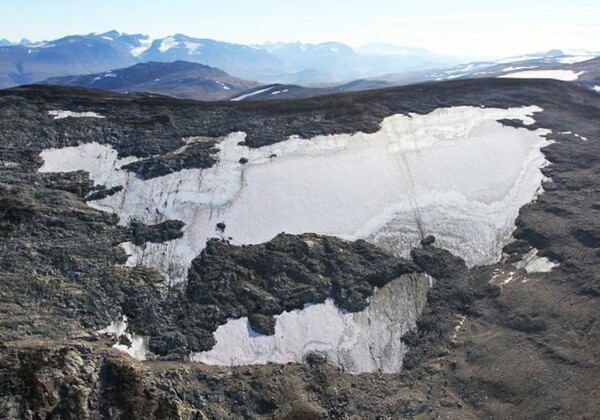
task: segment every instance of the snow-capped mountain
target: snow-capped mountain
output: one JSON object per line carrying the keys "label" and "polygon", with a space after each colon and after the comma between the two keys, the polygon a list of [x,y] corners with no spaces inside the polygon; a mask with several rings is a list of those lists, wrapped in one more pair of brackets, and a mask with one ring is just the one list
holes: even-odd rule
{"label": "snow-capped mountain", "polygon": [[596,57],[599,53],[579,50],[555,50],[492,61],[475,61],[464,64],[465,58],[438,55],[424,49],[374,43],[355,48],[336,42],[315,44],[295,43],[268,43],[260,45],[245,45],[191,37],[181,34],[154,39],[146,35],[120,33],[115,30],[110,32],[68,36],[57,40],[34,42],[25,39],[17,43],[4,40],[0,41],[0,88],[33,83],[55,77],[95,74],[128,67],[137,63],[186,61],[218,68],[237,78],[272,83],[309,85],[328,88],[360,79],[370,79],[389,84],[399,84],[473,77],[493,77],[509,75],[519,71],[555,69],[559,66],[568,66]]}
{"label": "snow-capped mountain", "polygon": [[67,75],[87,74],[130,66],[137,63],[131,51],[138,46],[143,37],[142,35],[122,35],[114,31],[101,34],[77,35],[65,37],[57,40],[34,43],[24,43],[0,47],[0,87],[5,87],[36,82],[52,77]]}
{"label": "snow-capped mountain", "polygon": [[371,44],[354,49],[345,44],[334,42],[315,44],[291,43],[269,43],[261,45],[245,45],[191,37],[181,34],[155,39],[139,34],[131,35],[114,31],[68,36],[57,40],[34,42],[26,40],[16,43],[4,40],[0,42],[0,88],[23,84],[28,84],[54,77],[90,74],[127,67],[140,62],[170,62],[179,60],[197,63],[219,68],[236,77],[272,83],[341,83],[386,73],[447,67],[462,61],[456,58],[439,56],[424,50],[381,44]]}
{"label": "snow-capped mountain", "polygon": [[200,64],[180,61],[173,62],[157,62],[139,63],[131,67],[88,75],[59,77],[46,80],[43,84],[84,87],[122,92],[141,92],[156,93],[175,97],[202,100],[219,100],[228,99],[240,93],[258,85],[258,83],[236,78],[219,69]]}
{"label": "snow-capped mountain", "polygon": [[135,50],[139,53],[137,57],[138,61],[170,61],[181,60],[199,63],[219,68],[238,77],[269,80],[270,75],[278,73],[284,70],[284,65],[279,59],[262,48],[223,42],[207,39],[192,38],[181,34],[155,40],[144,50]]}

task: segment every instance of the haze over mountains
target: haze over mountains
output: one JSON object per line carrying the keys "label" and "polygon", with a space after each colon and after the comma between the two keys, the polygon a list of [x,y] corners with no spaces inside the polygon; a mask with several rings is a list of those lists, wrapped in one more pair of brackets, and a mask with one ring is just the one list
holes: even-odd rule
{"label": "haze over mountains", "polygon": [[466,61],[458,57],[448,57],[435,54],[426,50],[374,44],[355,49],[340,43],[307,44],[295,43],[282,43],[259,45],[243,45],[190,37],[180,34],[154,40],[144,35],[130,35],[112,31],[101,34],[73,35],[56,40],[30,43],[26,40],[20,43],[0,42],[0,88],[36,82],[58,76],[89,74],[128,67],[140,62],[168,62],[180,60],[198,63],[219,68],[236,77],[267,82],[298,83],[337,83],[387,73],[447,67]]}
{"label": "haze over mountains", "polygon": [[484,77],[547,77],[573,81],[594,90],[600,89],[600,64],[595,59],[600,53],[581,50],[553,50],[495,60],[469,62],[467,57],[453,57],[438,55],[424,49],[374,43],[355,48],[336,42],[315,44],[299,43],[268,43],[261,45],[244,45],[191,37],[181,34],[155,39],[139,34],[132,35],[112,31],[100,34],[74,35],[55,40],[33,43],[26,39],[16,43],[0,39],[0,88],[36,83],[40,83],[101,89],[123,92],[144,92],[198,100],[267,100],[312,97],[331,93],[382,88],[421,82]]}

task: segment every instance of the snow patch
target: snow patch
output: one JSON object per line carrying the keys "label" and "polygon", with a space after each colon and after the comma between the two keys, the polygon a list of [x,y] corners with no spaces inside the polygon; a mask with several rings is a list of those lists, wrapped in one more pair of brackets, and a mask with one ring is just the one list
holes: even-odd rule
{"label": "snow patch", "polygon": [[573,56],[563,57],[556,60],[559,62],[565,64],[573,64],[590,60],[596,57],[592,55],[586,55],[584,56]]}
{"label": "snow patch", "polygon": [[173,37],[167,37],[162,40],[159,47],[159,51],[161,52],[165,52],[172,48],[176,47],[178,45],[178,41]]}
{"label": "snow patch", "polygon": [[163,243],[149,243],[139,247],[130,243],[123,245],[129,256],[128,265],[141,264],[157,268],[169,281],[183,281],[193,258],[200,254],[208,238],[215,237],[215,224],[225,222],[233,244],[253,244],[268,241],[282,231],[295,234],[311,232],[352,240],[361,238],[383,247],[394,254],[406,256],[425,233],[437,236],[437,244],[464,258],[469,265],[497,262],[500,258],[502,248],[510,239],[519,208],[534,199],[543,179],[540,169],[546,162],[540,149],[549,143],[542,137],[547,131],[502,126],[497,119],[522,119],[527,125],[534,122],[530,115],[542,109],[533,106],[506,109],[459,107],[438,109],[428,114],[395,115],[384,119],[379,132],[320,136],[310,139],[291,137],[285,141],[258,148],[250,148],[240,144],[245,138],[245,133],[231,133],[218,143],[218,162],[209,169],[188,169],[145,181],[120,168],[136,157],[122,158],[109,146],[95,143],[43,151],[41,172],[88,171],[96,185],[124,186],[117,194],[87,204],[102,210],[117,213],[123,226],[134,219],[150,225],[174,218],[184,222],[183,237]]}
{"label": "snow patch", "polygon": [[203,46],[201,43],[186,41],[185,43],[184,41],[185,48],[188,49],[188,53],[192,55],[195,51]]}
{"label": "snow patch", "polygon": [[127,354],[136,359],[141,361],[146,360],[148,350],[144,338],[127,332],[126,331],[128,327],[127,321],[127,317],[123,315],[121,319],[113,322],[105,328],[97,331],[99,334],[108,335],[118,340],[122,337],[126,338],[129,341],[130,345],[116,343],[112,347]]}
{"label": "snow patch", "polygon": [[503,286],[511,282],[515,279],[515,275],[516,273],[517,272],[513,271],[506,272],[498,268],[494,270],[494,272],[492,278],[490,279],[490,283],[498,285]]}
{"label": "snow patch", "polygon": [[550,260],[547,258],[538,256],[538,249],[533,249],[525,255],[522,260],[514,264],[517,269],[524,269],[528,274],[535,273],[546,273],[551,271],[555,268],[559,266],[559,264]]}
{"label": "snow patch", "polygon": [[272,86],[267,88],[258,90],[250,93],[235,97],[229,100],[232,101],[241,101],[249,97],[257,95],[268,91],[274,88],[274,86]]}
{"label": "snow patch", "polygon": [[544,57],[539,56],[525,55],[521,56],[511,57],[495,61],[495,63],[502,64],[506,64],[510,63],[523,61],[540,59]]}
{"label": "snow patch", "polygon": [[520,70],[531,69],[539,67],[537,66],[521,66],[513,67],[515,66],[510,66],[503,69],[502,72],[507,72],[511,71]]}
{"label": "snow patch", "polygon": [[597,92],[600,93],[600,85],[596,85],[598,86],[594,86],[592,89]]}
{"label": "snow patch", "polygon": [[308,354],[317,353],[326,357],[329,362],[352,374],[367,372],[395,373],[401,370],[403,357],[408,349],[400,338],[408,331],[415,328],[417,318],[422,311],[432,279],[426,274],[411,274],[395,279],[379,290],[370,298],[368,307],[361,312],[349,313],[337,307],[331,298],[323,303],[308,305],[303,309],[286,312],[276,316],[275,335],[265,336],[252,331],[247,318],[231,320],[218,328],[214,334],[216,345],[209,351],[198,353],[191,356],[192,361],[215,365],[235,366],[274,363],[302,363]]}
{"label": "snow patch", "polygon": [[459,332],[467,318],[465,315],[458,315],[457,318],[457,322],[454,328],[454,329],[453,333],[450,339],[452,342],[456,342],[458,337]]}
{"label": "snow patch", "polygon": [[220,85],[225,90],[230,90],[230,87],[224,83],[220,81],[216,81],[216,83]]}
{"label": "snow patch", "polygon": [[94,112],[77,112],[61,110],[51,110],[47,113],[55,119],[74,118],[99,118],[101,119],[106,117]]}
{"label": "snow patch", "polygon": [[150,48],[153,42],[153,39],[149,37],[147,37],[139,39],[139,46],[135,47],[133,47],[130,51],[133,56],[136,57],[140,56],[141,54]]}
{"label": "snow patch", "polygon": [[531,70],[529,71],[525,71],[517,72],[499,76],[501,78],[523,78],[527,79],[532,78],[555,79],[565,81],[572,81],[577,80],[579,76],[586,72],[582,71],[578,72],[571,70]]}

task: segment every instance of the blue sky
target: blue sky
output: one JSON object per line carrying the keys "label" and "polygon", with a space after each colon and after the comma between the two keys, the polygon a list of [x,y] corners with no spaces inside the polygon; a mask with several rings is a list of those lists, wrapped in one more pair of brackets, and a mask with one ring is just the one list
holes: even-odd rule
{"label": "blue sky", "polygon": [[69,34],[99,32],[115,29],[121,32],[148,34],[155,38],[177,33],[241,43],[259,43],[267,41],[296,41],[309,42],[338,41],[355,46],[370,42],[380,42],[427,48],[440,53],[463,55],[506,56],[555,48],[563,48],[600,50],[600,2],[584,0],[561,1],[519,0],[488,1],[484,0],[411,1],[395,0],[318,0],[215,0],[211,1],[197,0],[3,0],[0,4],[0,37],[15,41],[25,37],[32,40],[52,39]]}

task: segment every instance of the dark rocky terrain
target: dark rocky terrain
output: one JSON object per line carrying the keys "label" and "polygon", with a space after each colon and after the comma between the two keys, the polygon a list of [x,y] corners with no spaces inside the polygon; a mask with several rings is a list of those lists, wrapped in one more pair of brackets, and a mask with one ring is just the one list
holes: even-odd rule
{"label": "dark rocky terrain", "polygon": [[[599,311],[600,283],[600,95],[576,85],[550,80],[476,79],[343,94],[303,100],[244,103],[206,103],[60,87],[29,86],[0,91],[0,418],[299,418],[597,418],[600,413]],[[39,174],[41,150],[93,141],[111,145],[122,155],[146,158],[128,169],[147,179],[184,168],[213,166],[217,138],[237,130],[247,132],[246,144],[252,147],[278,142],[295,133],[305,138],[320,134],[376,131],[382,118],[397,113],[426,113],[438,107],[464,105],[504,107],[534,104],[543,108],[535,126],[553,129],[555,142],[543,150],[551,164],[542,170],[553,181],[544,183],[544,194],[520,210],[514,242],[506,248],[507,260],[492,266],[466,267],[463,261],[427,241],[406,260],[395,258],[369,244],[309,235],[322,246],[307,251],[302,236],[282,235],[265,244],[240,248],[215,239],[194,263],[187,284],[169,289],[158,272],[144,267],[124,268],[126,256],[118,244],[124,241],[150,242],[178,236],[182,227],[177,220],[154,226],[119,226],[115,217],[85,205],[90,193],[109,195],[110,191],[94,188],[86,173]],[[360,309],[374,288],[405,272],[424,271],[437,279],[416,329],[403,337],[410,348],[401,374],[346,374],[315,355],[302,364],[225,368],[191,364],[181,358],[191,350],[211,347],[211,331],[227,317],[250,315],[255,327],[269,333],[271,314],[332,296],[349,307]],[[156,359],[140,363],[111,348],[113,341],[96,333],[123,313],[135,331],[149,337]],[[511,265],[534,247],[561,264],[551,273],[528,274]],[[51,120],[47,110],[96,111],[107,118]],[[515,272],[517,280],[503,286],[489,282],[495,273]],[[204,136],[207,140],[176,155],[188,136]],[[588,140],[559,132],[571,131]]]}
{"label": "dark rocky terrain", "polygon": [[258,85],[258,83],[234,77],[219,69],[200,64],[181,61],[173,62],[159,62],[139,63],[131,67],[104,72],[78,76],[68,76],[53,78],[43,81],[44,84],[67,86],[74,86],[107,90],[124,93],[135,92],[143,92],[160,94],[180,98],[201,100],[205,101],[226,100]]}

